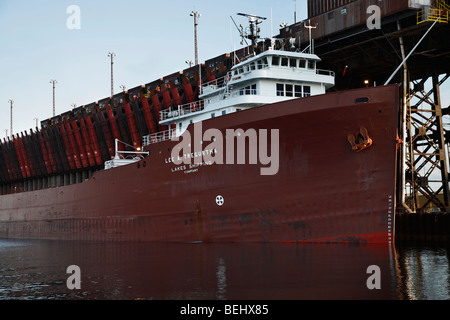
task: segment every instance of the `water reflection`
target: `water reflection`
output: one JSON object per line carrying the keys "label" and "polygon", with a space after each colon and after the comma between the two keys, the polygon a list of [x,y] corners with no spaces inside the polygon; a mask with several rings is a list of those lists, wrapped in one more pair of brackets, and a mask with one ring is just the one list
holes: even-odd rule
{"label": "water reflection", "polygon": [[410,246],[406,247],[400,246],[397,250],[397,255],[396,264],[397,270],[398,292],[399,298],[410,300],[446,300],[450,299],[450,283],[449,260],[449,251],[447,247]]}
{"label": "water reflection", "polygon": [[[167,244],[24,241],[0,240],[0,299],[148,299],[171,300],[264,300],[353,299],[449,299],[449,265],[448,250],[444,248],[403,247],[399,248],[339,245],[251,244]],[[81,270],[81,290],[69,290],[65,284],[69,275],[65,272],[69,265],[78,265]],[[367,283],[369,276],[367,268],[372,265],[380,266],[381,290],[368,290]]]}
{"label": "water reflection", "polygon": [[225,262],[223,258],[218,258],[216,277],[217,275],[217,294],[216,298],[219,300],[224,300],[226,297],[226,289],[227,285],[226,276],[226,269]]}

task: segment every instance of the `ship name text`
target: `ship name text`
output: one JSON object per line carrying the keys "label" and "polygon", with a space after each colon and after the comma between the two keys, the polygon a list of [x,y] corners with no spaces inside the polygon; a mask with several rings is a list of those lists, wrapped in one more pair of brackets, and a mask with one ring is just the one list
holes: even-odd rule
{"label": "ship name text", "polygon": [[260,175],[277,175],[279,168],[279,129],[260,129],[258,130],[250,128],[245,131],[242,129],[227,129],[223,131],[218,129],[212,128],[208,129],[203,132],[201,122],[194,124],[193,139],[189,131],[185,131],[182,135],[172,138],[173,141],[180,141],[171,151],[171,157],[165,159],[165,163],[172,163],[176,165],[205,164],[243,164],[260,165]]}

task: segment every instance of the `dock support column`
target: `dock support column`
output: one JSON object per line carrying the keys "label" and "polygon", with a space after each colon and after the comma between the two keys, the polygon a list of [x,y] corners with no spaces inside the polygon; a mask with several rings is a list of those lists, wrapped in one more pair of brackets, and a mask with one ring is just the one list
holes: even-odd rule
{"label": "dock support column", "polygon": [[[446,147],[443,113],[441,105],[440,86],[450,77],[448,73],[440,79],[438,75],[434,75],[428,78],[413,82],[413,87],[407,98],[406,131],[407,129],[406,139],[403,138],[405,145],[405,178],[405,188],[404,192],[405,206],[410,208],[412,212],[435,212],[450,213],[449,203],[450,195],[449,184],[448,151]],[[425,86],[431,86],[430,90],[426,91]]]}

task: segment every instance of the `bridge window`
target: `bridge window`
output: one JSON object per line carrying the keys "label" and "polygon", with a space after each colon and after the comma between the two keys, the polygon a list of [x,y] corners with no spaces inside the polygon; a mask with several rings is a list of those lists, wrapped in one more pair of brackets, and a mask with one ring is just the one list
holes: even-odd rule
{"label": "bridge window", "polygon": [[244,88],[240,89],[240,95],[255,95],[257,94],[256,89],[256,84],[252,84],[254,85],[247,86]]}
{"label": "bridge window", "polygon": [[306,60],[304,59],[300,59],[299,62],[299,68],[306,68]]}
{"label": "bridge window", "polygon": [[262,60],[258,60],[257,63],[257,67],[258,69],[262,69],[263,68],[263,64]]}
{"label": "bridge window", "polygon": [[267,57],[263,57],[262,60],[262,65],[264,68],[268,68],[268,66],[269,66]]}
{"label": "bridge window", "polygon": [[276,86],[277,92],[277,96],[282,96],[286,95],[284,93],[284,84],[278,84],[277,82]]}
{"label": "bridge window", "polygon": [[316,63],[314,60],[308,60],[308,69],[315,69]]}
{"label": "bridge window", "polygon": [[311,87],[309,86],[303,86],[303,95],[304,97],[308,97],[311,96]]}
{"label": "bridge window", "polygon": [[307,97],[311,96],[311,87],[309,86],[303,86],[299,85],[287,84],[277,83],[276,86],[276,95],[279,96],[294,97],[298,98],[303,97]]}
{"label": "bridge window", "polygon": [[291,58],[290,61],[290,67],[296,68],[297,66],[297,59],[293,58]]}
{"label": "bridge window", "polygon": [[281,59],[277,56],[273,56],[272,59],[272,65],[275,66],[279,66],[280,60]]}
{"label": "bridge window", "polygon": [[294,88],[294,93],[295,97],[302,97],[302,86],[298,85],[295,85]]}
{"label": "bridge window", "polygon": [[285,86],[286,92],[286,96],[289,97],[293,97],[293,85],[291,84],[286,84]]}
{"label": "bridge window", "polygon": [[281,66],[288,66],[288,61],[289,61],[287,57],[283,57],[281,61]]}

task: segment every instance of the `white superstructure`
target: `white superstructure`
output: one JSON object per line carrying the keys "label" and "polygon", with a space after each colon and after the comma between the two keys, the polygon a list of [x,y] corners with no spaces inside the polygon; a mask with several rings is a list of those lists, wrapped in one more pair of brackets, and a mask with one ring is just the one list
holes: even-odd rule
{"label": "white superstructure", "polygon": [[174,107],[161,111],[160,123],[173,128],[167,132],[161,132],[144,137],[144,145],[165,140],[175,134],[179,136],[185,131],[190,124],[254,107],[292,99],[296,99],[325,93],[328,88],[334,86],[334,72],[316,69],[316,65],[320,59],[316,54],[274,50],[269,49],[234,66],[226,76],[202,85],[200,97],[200,101]]}

